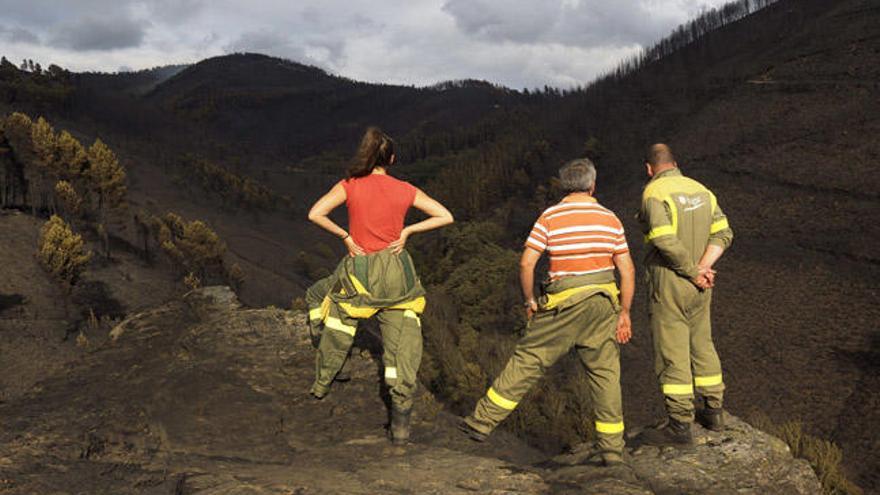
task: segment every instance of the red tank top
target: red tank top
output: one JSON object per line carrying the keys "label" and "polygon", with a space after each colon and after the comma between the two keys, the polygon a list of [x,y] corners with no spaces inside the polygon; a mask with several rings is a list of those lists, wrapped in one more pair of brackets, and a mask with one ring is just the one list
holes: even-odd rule
{"label": "red tank top", "polygon": [[355,242],[368,253],[381,251],[400,237],[407,211],[414,202],[417,189],[408,183],[384,174],[372,174],[364,177],[348,179],[341,182],[346,192],[346,202],[349,219],[349,231]]}

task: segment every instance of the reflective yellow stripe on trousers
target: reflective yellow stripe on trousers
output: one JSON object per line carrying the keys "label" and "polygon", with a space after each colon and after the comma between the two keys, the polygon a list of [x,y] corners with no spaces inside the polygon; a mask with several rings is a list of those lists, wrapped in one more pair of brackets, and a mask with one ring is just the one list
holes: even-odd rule
{"label": "reflective yellow stripe on trousers", "polygon": [[314,308],[309,311],[309,319],[312,320],[319,320],[323,318],[323,312],[321,307],[316,307],[318,308]]}
{"label": "reflective yellow stripe on trousers", "polygon": [[414,319],[418,325],[421,328],[421,324],[420,319],[417,313],[407,308],[404,312],[404,317]]}
{"label": "reflective yellow stripe on trousers", "polygon": [[664,395],[693,395],[693,384],[662,384],[662,390]]}
{"label": "reflective yellow stripe on trousers", "polygon": [[504,409],[511,410],[515,409],[517,407],[518,403],[514,401],[506,399],[498,394],[491,386],[487,392],[487,396],[491,402]]}
{"label": "reflective yellow stripe on trousers", "polygon": [[596,432],[604,434],[618,434],[624,431],[624,422],[606,422],[596,421],[595,424]]}
{"label": "reflective yellow stripe on trousers", "polygon": [[718,375],[702,376],[696,376],[694,379],[695,385],[698,387],[707,387],[719,385],[723,383],[722,374],[716,374]]}
{"label": "reflective yellow stripe on trousers", "polygon": [[340,331],[345,333],[351,336],[354,336],[356,332],[356,327],[344,324],[340,319],[330,316],[328,316],[325,322],[325,326],[328,328]]}

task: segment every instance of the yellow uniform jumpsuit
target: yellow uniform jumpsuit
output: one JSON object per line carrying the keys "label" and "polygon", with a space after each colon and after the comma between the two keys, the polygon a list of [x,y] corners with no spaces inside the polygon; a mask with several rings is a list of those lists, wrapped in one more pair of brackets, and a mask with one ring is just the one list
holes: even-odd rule
{"label": "yellow uniform jumpsuit", "polygon": [[721,365],[712,339],[710,317],[711,289],[701,290],[690,281],[699,273],[697,265],[708,244],[716,244],[726,249],[732,243],[733,233],[713,193],[700,183],[684,176],[675,168],[657,174],[644,189],[639,217],[642,223],[647,245],[645,264],[648,287],[650,323],[655,349],[655,371],[659,379],[668,415],[680,422],[688,423],[694,420],[694,388],[704,397],[708,407],[722,408],[724,386]]}

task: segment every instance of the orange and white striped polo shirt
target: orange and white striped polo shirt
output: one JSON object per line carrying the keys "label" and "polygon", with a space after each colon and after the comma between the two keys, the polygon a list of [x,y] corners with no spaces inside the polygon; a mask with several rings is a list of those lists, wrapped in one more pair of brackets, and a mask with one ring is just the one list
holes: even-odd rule
{"label": "orange and white striped polo shirt", "polygon": [[564,276],[597,273],[614,270],[613,255],[629,252],[622,224],[614,213],[601,205],[592,197],[573,201],[564,201],[545,210],[535,224],[525,244],[526,246],[539,252],[547,251],[550,257],[549,278],[554,280]]}

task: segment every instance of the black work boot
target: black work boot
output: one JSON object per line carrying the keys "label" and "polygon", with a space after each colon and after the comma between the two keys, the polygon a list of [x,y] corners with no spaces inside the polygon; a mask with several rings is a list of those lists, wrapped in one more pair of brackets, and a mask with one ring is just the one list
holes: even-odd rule
{"label": "black work boot", "polygon": [[612,467],[624,464],[624,461],[621,453],[615,452],[605,451],[595,446],[593,449],[585,454],[581,454],[583,457],[578,464],[585,465],[598,465],[606,467]]}
{"label": "black work boot", "polygon": [[410,424],[411,410],[403,411],[392,405],[390,430],[391,440],[394,445],[404,445],[408,442],[410,435]]}
{"label": "black work boot", "polygon": [[637,436],[638,443],[644,445],[667,446],[684,446],[693,445],[693,439],[690,422],[681,422],[671,417],[669,417],[665,425],[646,429]]}
{"label": "black work boot", "polygon": [[561,466],[570,466],[579,465],[613,467],[625,464],[622,452],[604,450],[598,446],[595,442],[584,442],[571,447],[567,453],[556,456],[549,461],[541,464],[553,468]]}
{"label": "black work boot", "polygon": [[624,464],[624,459],[620,453],[603,451],[601,454],[602,465],[606,467],[612,467],[622,465]]}
{"label": "black work boot", "polygon": [[704,409],[698,413],[697,418],[701,425],[705,428],[712,431],[719,432],[724,431],[724,417],[723,408],[712,408],[707,405]]}
{"label": "black work boot", "polygon": [[485,442],[489,435],[478,430],[471,425],[468,420],[470,418],[463,418],[458,424],[459,430],[468,435],[469,438],[477,442]]}

